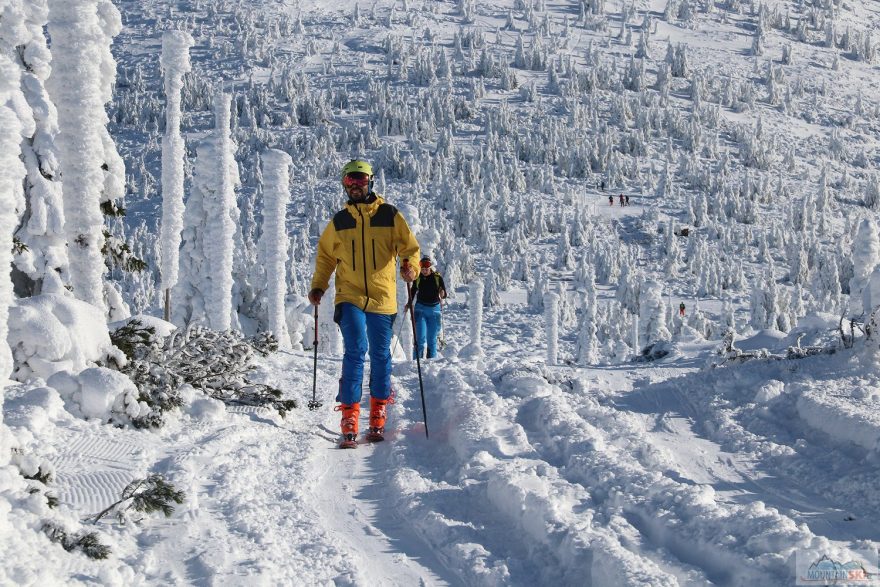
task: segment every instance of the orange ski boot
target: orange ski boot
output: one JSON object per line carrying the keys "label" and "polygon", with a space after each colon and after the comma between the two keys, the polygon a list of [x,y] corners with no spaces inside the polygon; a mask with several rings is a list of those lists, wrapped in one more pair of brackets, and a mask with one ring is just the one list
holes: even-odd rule
{"label": "orange ski boot", "polygon": [[349,405],[343,404],[336,406],[335,411],[342,411],[341,424],[342,440],[339,445],[340,448],[357,448],[358,423],[360,407],[358,402]]}
{"label": "orange ski boot", "polygon": [[371,407],[370,409],[369,428],[366,438],[369,442],[379,442],[384,440],[384,435],[386,419],[386,405],[393,403],[393,399],[390,397],[386,399],[379,399],[371,397],[370,403]]}

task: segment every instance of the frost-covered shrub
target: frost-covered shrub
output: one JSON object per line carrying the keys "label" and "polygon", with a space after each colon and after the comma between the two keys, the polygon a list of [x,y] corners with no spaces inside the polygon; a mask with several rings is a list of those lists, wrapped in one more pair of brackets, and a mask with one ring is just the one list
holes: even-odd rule
{"label": "frost-covered shrub", "polygon": [[19,381],[29,381],[38,377],[45,380],[57,372],[64,371],[76,373],[99,362],[106,363],[112,361],[123,365],[126,359],[122,352],[112,345],[106,327],[103,312],[91,305],[69,297],[56,294],[45,294],[38,296],[16,300],[10,311],[8,340],[13,354],[15,366],[12,377]]}
{"label": "frost-covered shrub", "polygon": [[150,411],[131,420],[136,427],[158,427],[163,424],[165,412],[183,405],[184,399],[182,388],[188,385],[215,399],[231,404],[266,406],[275,409],[282,415],[296,406],[295,400],[282,400],[280,391],[268,385],[249,381],[248,375],[254,367],[253,360],[256,354],[265,355],[278,349],[277,340],[266,332],[248,340],[234,330],[220,332],[192,325],[184,331],[176,331],[165,337],[155,337],[155,328],[133,321],[114,333],[114,339],[125,338],[132,353],[131,358],[120,370],[131,378],[139,392],[138,400],[150,407]]}

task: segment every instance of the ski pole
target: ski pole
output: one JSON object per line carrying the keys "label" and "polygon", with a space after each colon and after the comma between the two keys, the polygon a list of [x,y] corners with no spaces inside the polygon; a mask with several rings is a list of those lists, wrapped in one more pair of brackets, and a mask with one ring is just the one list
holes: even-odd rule
{"label": "ski pole", "polygon": [[313,395],[312,400],[308,402],[308,407],[311,412],[323,406],[322,402],[317,401],[316,396],[317,366],[318,338],[318,306],[314,305],[314,318],[315,322],[314,333],[314,342],[313,346],[314,350],[313,381]]}
{"label": "ski pole", "polygon": [[391,350],[391,355],[393,356],[396,349],[399,343],[403,325],[405,323],[406,305],[404,308],[403,315],[400,320],[400,322],[397,331],[395,340],[394,345]]}
{"label": "ski pole", "polygon": [[440,305],[440,326],[439,345],[442,350],[446,345],[444,328],[443,311],[444,304],[441,298]]}
{"label": "ski pole", "polygon": [[[425,424],[426,439],[429,437],[428,430],[425,399],[422,374],[420,364],[420,349],[416,348],[416,357],[419,382],[423,412],[423,420]],[[407,285],[410,312],[413,335],[413,339],[417,345],[416,326],[412,299],[411,284]]]}

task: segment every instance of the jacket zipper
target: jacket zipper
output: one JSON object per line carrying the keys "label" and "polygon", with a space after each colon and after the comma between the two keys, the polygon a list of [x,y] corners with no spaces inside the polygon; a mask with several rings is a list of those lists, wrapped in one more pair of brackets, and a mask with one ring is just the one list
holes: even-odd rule
{"label": "jacket zipper", "polygon": [[369,302],[368,281],[366,266],[365,226],[365,220],[359,206],[355,205],[361,218],[362,238],[362,255],[364,276],[365,294],[366,301],[363,310],[366,311]]}
{"label": "jacket zipper", "polygon": [[376,261],[376,260],[375,239],[372,239],[372,251],[373,261],[374,271],[377,270]]}
{"label": "jacket zipper", "polygon": [[352,265],[353,271],[356,271],[355,246],[355,241],[353,238],[351,242],[352,256]]}

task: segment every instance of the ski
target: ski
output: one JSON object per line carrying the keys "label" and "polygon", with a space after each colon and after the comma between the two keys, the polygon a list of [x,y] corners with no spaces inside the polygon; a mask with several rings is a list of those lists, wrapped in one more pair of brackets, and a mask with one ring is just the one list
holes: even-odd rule
{"label": "ski", "polygon": [[350,449],[357,448],[357,441],[355,435],[349,434],[344,436],[342,440],[339,444],[339,449]]}
{"label": "ski", "polygon": [[384,441],[384,429],[378,429],[372,430],[372,429],[366,433],[365,438],[367,442],[379,442]]}

